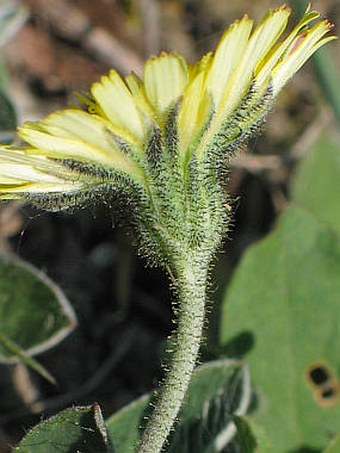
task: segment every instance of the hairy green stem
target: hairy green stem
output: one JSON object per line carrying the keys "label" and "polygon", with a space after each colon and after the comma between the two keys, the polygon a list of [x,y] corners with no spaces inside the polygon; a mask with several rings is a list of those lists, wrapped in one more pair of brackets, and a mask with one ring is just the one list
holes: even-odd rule
{"label": "hairy green stem", "polygon": [[206,289],[208,267],[209,263],[198,253],[186,254],[178,265],[177,274],[178,280],[177,284],[178,298],[178,322],[172,359],[169,369],[159,391],[154,411],[149,419],[138,449],[138,453],[157,453],[161,451],[179,412],[194,370],[201,342],[205,311]]}

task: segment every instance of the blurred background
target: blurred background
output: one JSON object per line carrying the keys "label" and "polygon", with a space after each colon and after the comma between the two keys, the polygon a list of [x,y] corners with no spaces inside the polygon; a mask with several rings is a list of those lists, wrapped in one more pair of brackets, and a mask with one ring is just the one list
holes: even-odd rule
{"label": "blurred background", "polygon": [[[79,323],[77,329],[62,343],[39,357],[39,361],[51,372],[58,382],[57,387],[51,385],[33,372],[24,372],[20,367],[0,365],[0,452],[7,452],[6,445],[17,441],[28,428],[39,421],[43,411],[44,417],[75,403],[80,404],[100,403],[106,416],[152,388],[160,378],[164,341],[172,329],[171,295],[166,276],[162,270],[147,268],[143,259],[136,257],[132,238],[117,222],[116,216],[103,206],[94,206],[71,215],[63,213],[49,214],[15,203],[0,205],[0,249],[10,250],[46,272],[63,290],[75,309]],[[258,21],[269,7],[281,6],[279,1],[174,0],[24,0],[20,2],[1,0],[0,7],[1,83],[5,86],[7,99],[2,108],[12,119],[0,134],[2,143],[11,140],[15,123],[37,119],[72,102],[75,91],[85,90],[112,66],[124,75],[133,70],[140,74],[145,59],[161,50],[176,50],[192,62],[214,47],[225,28],[246,12]],[[218,307],[234,269],[247,247],[267,234],[289,201],[289,186],[296,164],[328,127],[335,128],[340,116],[339,90],[337,101],[331,88],[339,85],[339,43],[335,41],[316,63],[308,63],[280,95],[263,131],[232,163],[229,186],[233,200],[233,223],[214,267],[210,300],[214,301],[206,344],[203,349],[202,361],[218,357]],[[339,23],[340,0],[318,0],[312,6],[334,23]],[[296,22],[306,2],[294,1],[292,22]]]}

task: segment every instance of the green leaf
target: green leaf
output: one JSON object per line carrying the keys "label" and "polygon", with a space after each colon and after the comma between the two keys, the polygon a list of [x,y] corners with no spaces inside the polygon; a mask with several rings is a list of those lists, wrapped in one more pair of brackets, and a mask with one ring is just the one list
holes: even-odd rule
{"label": "green leaf", "polygon": [[[246,368],[238,361],[223,360],[204,364],[196,369],[180,417],[180,421],[166,451],[178,453],[192,451],[196,453],[218,451],[230,441],[237,431],[232,420],[233,414],[245,414],[250,401],[250,389],[249,376]],[[117,453],[126,453],[133,452],[135,447],[139,440],[141,427],[145,424],[145,417],[149,409],[150,395],[147,395],[132,403],[111,417],[107,422],[108,430],[114,442]]]}
{"label": "green leaf", "polygon": [[93,406],[83,407],[78,407],[65,410],[41,423],[31,430],[14,450],[17,453],[73,453],[113,453],[114,450],[106,429],[99,405],[95,403]]}
{"label": "green leaf", "polygon": [[233,417],[237,430],[237,434],[235,440],[239,447],[239,451],[243,453],[269,453],[273,451],[267,436],[262,427],[259,427],[253,420],[248,417],[240,417],[236,416]]}
{"label": "green leaf", "polygon": [[144,422],[144,417],[151,400],[151,394],[147,394],[129,404],[113,415],[106,421],[109,434],[114,441],[115,449],[116,453],[126,453],[133,452],[134,448],[137,444],[140,437],[140,430],[141,426]]}
{"label": "green leaf", "polygon": [[167,450],[168,453],[207,452],[219,451],[232,441],[236,433],[236,429],[233,419],[233,415],[244,415],[249,407],[251,397],[250,378],[247,370],[240,362],[223,360],[204,364],[198,368],[193,377],[180,417],[180,422],[170,440],[170,445]]}
{"label": "green leaf", "polygon": [[1,336],[7,340],[7,345],[0,343],[0,362],[12,362],[16,360],[15,354],[11,345],[27,355],[33,355],[45,351],[58,343],[68,335],[74,328],[76,324],[76,319],[72,308],[60,289],[47,277],[32,266],[16,258],[0,255],[0,328]]}
{"label": "green leaf", "polygon": [[305,157],[299,167],[293,184],[292,193],[293,200],[299,204],[305,207],[321,221],[325,223],[340,235],[340,155],[339,140],[334,137],[330,136],[320,139]]}
{"label": "green leaf", "polygon": [[340,451],[340,432],[330,443],[324,451],[323,453],[339,453]]}
{"label": "green leaf", "polygon": [[298,207],[290,207],[282,215],[275,231],[266,239],[252,247],[244,257],[233,278],[224,302],[224,309],[221,327],[221,341],[227,347],[232,344],[235,351],[235,339],[253,335],[253,348],[248,354],[246,359],[249,364],[258,399],[255,417],[266,430],[276,453],[283,453],[299,448],[323,449],[333,434],[337,433],[340,422],[340,406],[335,404],[336,399],[322,398],[317,386],[313,385],[307,376],[316,365],[322,363],[330,370],[330,378],[336,381],[335,373],[339,366],[340,334],[340,306],[338,302],[340,291],[340,238],[312,214]]}
{"label": "green leaf", "polygon": [[237,433],[236,437],[239,441],[239,443],[243,453],[256,453],[257,442],[255,437],[249,425],[246,420],[240,417],[234,416],[234,422],[237,429]]}
{"label": "green leaf", "polygon": [[56,384],[54,377],[38,362],[31,357],[26,354],[13,342],[6,337],[0,334],[0,345],[11,354],[19,359],[28,366],[33,369],[52,384]]}

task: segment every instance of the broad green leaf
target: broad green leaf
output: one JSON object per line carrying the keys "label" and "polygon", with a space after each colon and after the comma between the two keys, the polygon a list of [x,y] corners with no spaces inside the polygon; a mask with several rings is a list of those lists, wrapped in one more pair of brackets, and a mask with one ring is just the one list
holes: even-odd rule
{"label": "broad green leaf", "polygon": [[174,453],[201,452],[210,453],[220,451],[233,440],[236,433],[236,428],[233,421],[233,415],[244,415],[250,403],[251,395],[250,381],[248,370],[239,362],[223,360],[204,364],[197,369],[190,385],[187,397],[180,415],[180,422],[170,440],[170,445],[167,449],[167,453]]}
{"label": "broad green leaf", "polygon": [[16,355],[10,345],[14,345],[27,355],[32,355],[42,352],[58,343],[73,330],[76,324],[75,316],[72,308],[60,289],[47,277],[32,266],[16,258],[0,255],[0,328],[1,336],[8,340],[8,344],[0,343],[0,362],[13,362]]}
{"label": "broad green leaf", "polygon": [[137,444],[140,437],[140,431],[141,427],[144,423],[144,417],[149,405],[151,398],[151,394],[143,396],[124,407],[116,413],[111,416],[106,422],[108,431],[111,437],[114,441],[115,449],[115,453],[129,453],[134,451],[134,448]]}
{"label": "broad green leaf", "polygon": [[[191,451],[199,453],[219,451],[235,436],[236,429],[232,420],[233,414],[245,414],[250,401],[250,386],[248,372],[240,362],[224,360],[207,363],[197,368],[194,374],[180,417],[180,421],[166,451],[170,453],[179,453]],[[147,395],[132,403],[113,415],[107,422],[108,430],[114,442],[117,453],[126,453],[133,452],[141,433],[141,427],[145,425],[145,417],[149,409],[150,395]]]}
{"label": "broad green leaf", "polygon": [[330,135],[319,140],[304,158],[299,167],[293,184],[292,193],[293,200],[300,205],[305,207],[319,219],[340,234],[340,153],[339,138]]}
{"label": "broad green leaf", "polygon": [[307,375],[316,363],[325,363],[336,380],[336,372],[339,368],[340,334],[340,306],[338,302],[340,291],[340,240],[336,234],[309,212],[297,207],[290,207],[282,215],[276,229],[271,235],[248,251],[235,273],[225,299],[221,329],[222,344],[228,349],[228,344],[232,344],[235,351],[235,338],[241,338],[247,334],[253,336],[253,348],[246,357],[258,398],[255,418],[265,429],[276,453],[283,453],[300,448],[323,449],[331,436],[336,434],[340,425],[340,408],[335,399],[320,398]]}
{"label": "broad green leaf", "polygon": [[95,404],[91,407],[77,407],[65,410],[54,416],[42,422],[31,430],[14,450],[17,453],[113,453],[114,450],[106,429],[99,405]]}

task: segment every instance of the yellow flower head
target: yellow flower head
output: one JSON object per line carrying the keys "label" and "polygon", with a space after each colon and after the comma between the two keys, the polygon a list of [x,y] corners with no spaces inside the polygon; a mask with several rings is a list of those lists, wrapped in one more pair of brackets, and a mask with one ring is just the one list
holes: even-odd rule
{"label": "yellow flower head", "polygon": [[230,152],[260,124],[272,100],[287,82],[316,50],[335,37],[326,35],[333,26],[325,19],[310,25],[320,14],[308,8],[302,19],[284,39],[280,40],[291,12],[288,7],[284,6],[268,12],[255,29],[252,20],[246,16],[232,24],[225,32],[215,52],[205,55],[198,63],[191,65],[175,53],[163,53],[146,61],[143,78],[131,73],[124,79],[114,70],[92,86],[88,96],[79,97],[83,107],[58,111],[35,123],[25,123],[18,131],[18,135],[26,144],[20,147],[1,147],[0,152],[0,197],[5,199],[55,195],[60,193],[64,196],[87,192],[103,186],[113,186],[125,179],[143,188],[153,186],[152,174],[149,170],[150,162],[156,165],[161,153],[172,156],[176,155],[177,163],[184,171],[193,158],[199,163],[218,155]]}

